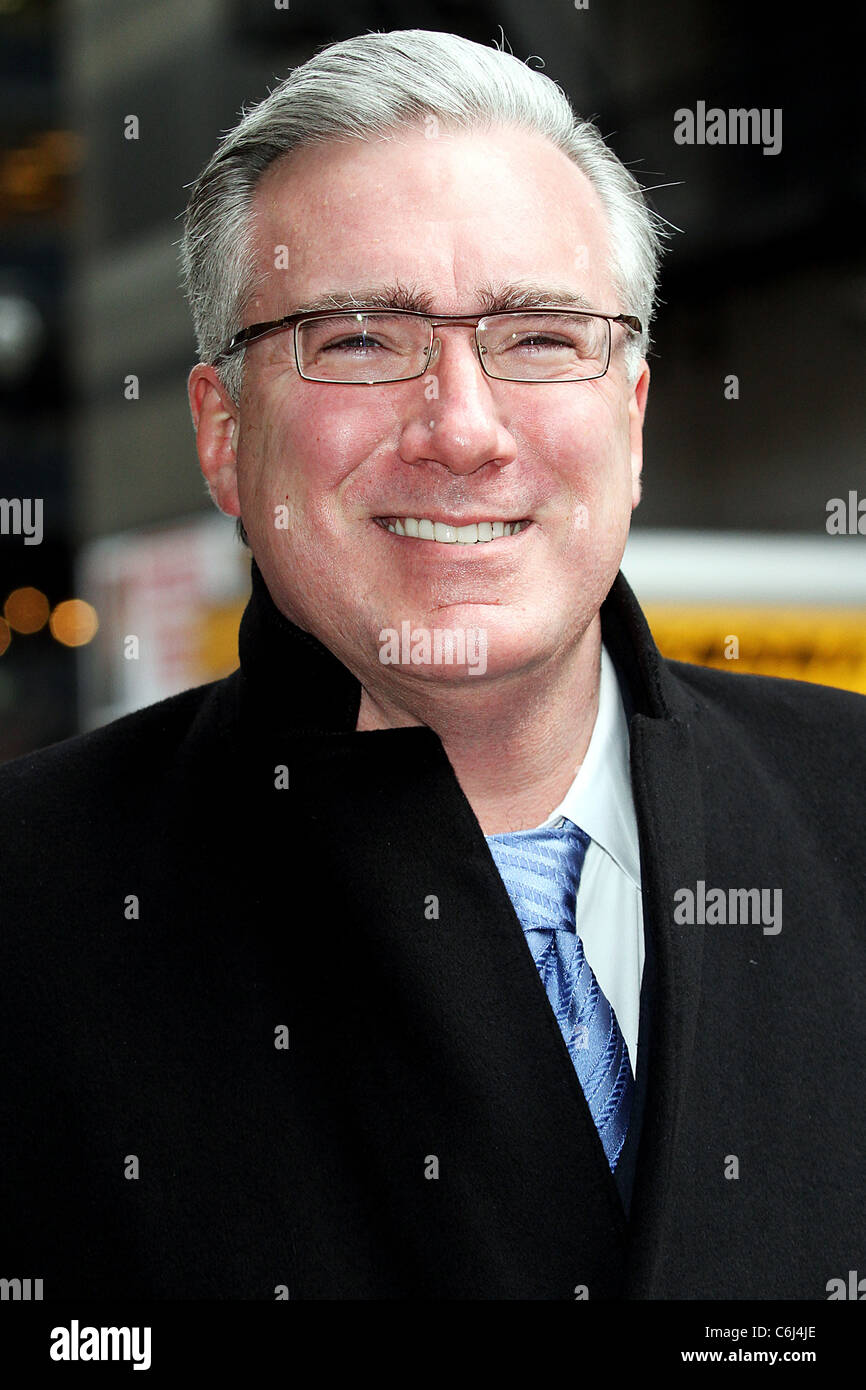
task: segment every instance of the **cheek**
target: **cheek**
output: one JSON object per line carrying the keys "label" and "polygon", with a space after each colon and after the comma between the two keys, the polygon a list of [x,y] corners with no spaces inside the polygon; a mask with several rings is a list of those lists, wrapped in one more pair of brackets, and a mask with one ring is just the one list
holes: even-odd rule
{"label": "cheek", "polygon": [[319,390],[330,393],[323,402],[322,395],[305,392],[277,414],[266,401],[259,407],[262,423],[252,433],[249,468],[261,493],[306,514],[330,515],[333,502],[354,474],[360,480],[366,473],[365,467],[394,435],[394,415],[391,409],[373,409],[374,402],[365,401],[356,387],[354,396],[346,397],[346,389],[323,387]]}
{"label": "cheek", "polygon": [[543,471],[545,464],[554,469],[559,479],[558,495],[563,502],[561,538],[570,562],[585,570],[597,564],[605,567],[611,554],[619,556],[627,534],[632,510],[632,478],[627,419],[606,403],[595,401],[595,408],[578,411],[555,431],[546,431],[536,456]]}
{"label": "cheek", "polygon": [[313,416],[259,415],[260,422],[243,432],[239,457],[239,478],[242,506],[255,508],[261,518],[274,515],[274,507],[285,508],[290,519],[310,515],[329,491],[340,483],[339,461],[343,456],[340,444],[318,427]]}
{"label": "cheek", "polygon": [[540,469],[553,469],[567,489],[581,497],[595,508],[618,503],[624,487],[629,490],[631,476],[628,434],[623,421],[613,417],[607,410],[576,413],[555,429],[548,429],[536,439],[535,455]]}
{"label": "cheek", "polygon": [[623,505],[630,502],[632,479],[629,424],[627,411],[617,403],[607,400],[603,410],[596,413],[586,431],[587,455],[590,461],[589,480],[592,491],[599,505],[614,511],[620,510]]}

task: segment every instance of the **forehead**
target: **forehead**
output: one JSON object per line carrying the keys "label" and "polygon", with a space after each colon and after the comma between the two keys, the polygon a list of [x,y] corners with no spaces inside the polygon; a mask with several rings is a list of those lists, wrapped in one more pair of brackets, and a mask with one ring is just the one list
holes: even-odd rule
{"label": "forehead", "polygon": [[303,148],[273,164],[261,179],[252,201],[261,286],[258,302],[280,308],[365,283],[398,281],[431,290],[441,312],[470,310],[474,287],[483,282],[554,284],[571,288],[604,309],[612,300],[607,219],[599,197],[584,173],[545,137],[502,126],[487,132],[425,134],[415,129],[388,140],[333,142]]}

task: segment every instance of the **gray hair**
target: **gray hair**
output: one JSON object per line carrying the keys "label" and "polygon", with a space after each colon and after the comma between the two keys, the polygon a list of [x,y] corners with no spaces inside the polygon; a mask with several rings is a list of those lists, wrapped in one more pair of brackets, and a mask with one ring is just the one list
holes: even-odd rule
{"label": "gray hair", "polygon": [[257,183],[270,164],[297,149],[319,143],[392,137],[432,116],[448,130],[465,131],[510,125],[546,137],[578,166],[592,184],[607,215],[610,253],[607,268],[624,312],[639,316],[644,328],[640,337],[629,334],[624,361],[631,385],[651,342],[649,330],[656,304],[656,285],[668,224],[648,205],[642,186],[605,143],[596,125],[577,116],[561,88],[551,79],[495,45],[489,48],[456,35],[415,29],[361,35],[329,45],[294,70],[259,103],[243,110],[240,122],[226,134],[191,188],[180,245],[183,278],[195,326],[200,360],[216,365],[220,380],[235,403],[240,399],[244,351],[217,364],[219,354],[238,327],[258,279],[251,206]]}

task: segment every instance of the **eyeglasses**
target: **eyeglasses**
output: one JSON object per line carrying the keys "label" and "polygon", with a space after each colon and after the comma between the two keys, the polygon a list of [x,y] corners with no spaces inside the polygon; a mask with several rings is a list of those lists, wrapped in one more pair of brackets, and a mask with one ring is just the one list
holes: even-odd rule
{"label": "eyeglasses", "polygon": [[494,379],[527,382],[587,381],[605,376],[611,355],[612,325],[620,323],[637,335],[643,331],[640,320],[630,315],[546,308],[529,310],[508,310],[490,315],[443,315],[436,318],[409,310],[322,311],[303,315],[291,314],[277,320],[254,324],[236,333],[218,357],[217,362],[232,355],[264,336],[292,333],[295,367],[306,381],[372,385],[423,377],[440,348],[433,329],[448,323],[474,327],[477,354],[484,373]]}

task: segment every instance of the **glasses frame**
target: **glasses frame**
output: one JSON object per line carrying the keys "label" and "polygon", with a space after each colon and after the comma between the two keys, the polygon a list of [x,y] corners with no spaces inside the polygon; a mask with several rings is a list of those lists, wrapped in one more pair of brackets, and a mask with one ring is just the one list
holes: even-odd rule
{"label": "glasses frame", "polygon": [[[636,335],[644,332],[641,322],[636,316],[566,308],[553,305],[538,305],[475,315],[429,315],[416,311],[400,309],[348,307],[344,310],[328,309],[307,313],[292,313],[275,320],[257,323],[237,332],[216,358],[214,365],[240,351],[252,342],[292,326],[295,364],[301,379],[332,385],[350,385],[371,386],[418,379],[428,371],[433,354],[435,339],[434,329],[440,326],[459,324],[474,327],[476,353],[483,372],[489,379],[542,384],[569,384],[600,379],[608,372],[612,351],[612,324],[621,323]],[[301,369],[298,345],[298,332],[305,322],[327,318],[371,314],[398,315],[426,320],[431,331],[424,366],[410,375],[376,381],[342,381],[338,379],[307,376]],[[486,350],[479,340],[479,327],[484,320],[534,313],[552,312],[585,318],[589,316],[607,321],[607,353],[604,369],[590,377],[576,378],[525,378],[501,377],[489,371],[484,361]]]}

